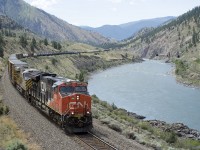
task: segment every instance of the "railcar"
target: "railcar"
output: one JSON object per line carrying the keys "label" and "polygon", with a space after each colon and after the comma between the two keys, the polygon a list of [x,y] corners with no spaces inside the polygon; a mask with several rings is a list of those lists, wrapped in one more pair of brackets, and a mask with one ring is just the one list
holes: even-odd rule
{"label": "railcar", "polygon": [[69,79],[62,77],[57,76],[56,74],[45,72],[40,71],[36,69],[32,69],[28,67],[28,64],[20,60],[24,56],[29,56],[25,54],[14,54],[9,57],[8,63],[8,72],[11,82],[14,86],[30,103],[46,113],[51,119],[55,121],[60,125],[68,132],[85,132],[89,131],[92,127],[91,99],[91,97],[87,90],[87,83]]}

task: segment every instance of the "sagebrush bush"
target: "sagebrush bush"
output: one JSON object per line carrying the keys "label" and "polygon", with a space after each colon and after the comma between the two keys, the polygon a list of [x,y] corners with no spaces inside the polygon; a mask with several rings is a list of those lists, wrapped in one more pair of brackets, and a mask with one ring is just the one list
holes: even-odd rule
{"label": "sagebrush bush", "polygon": [[163,132],[163,133],[161,137],[168,143],[176,143],[177,139],[177,137],[175,133],[173,132]]}
{"label": "sagebrush bush", "polygon": [[27,146],[18,140],[14,140],[7,146],[6,150],[28,150]]}
{"label": "sagebrush bush", "polygon": [[92,100],[94,104],[97,103],[101,102],[100,101],[96,95],[92,95]]}
{"label": "sagebrush bush", "polygon": [[127,130],[124,132],[124,134],[127,138],[135,140],[136,138],[136,137],[133,131]]}
{"label": "sagebrush bush", "polygon": [[100,118],[99,117],[99,114],[97,110],[92,110],[92,117],[96,119]]}
{"label": "sagebrush bush", "polygon": [[141,122],[137,125],[144,130],[146,130],[152,133],[154,132],[154,130],[152,126],[147,122]]}
{"label": "sagebrush bush", "polygon": [[117,124],[112,123],[108,125],[109,127],[110,128],[118,132],[122,132],[122,128]]}
{"label": "sagebrush bush", "polygon": [[111,121],[109,118],[105,118],[100,120],[102,124],[104,124],[109,125]]}
{"label": "sagebrush bush", "polygon": [[9,110],[9,108],[1,103],[0,104],[0,115],[3,115],[8,114]]}

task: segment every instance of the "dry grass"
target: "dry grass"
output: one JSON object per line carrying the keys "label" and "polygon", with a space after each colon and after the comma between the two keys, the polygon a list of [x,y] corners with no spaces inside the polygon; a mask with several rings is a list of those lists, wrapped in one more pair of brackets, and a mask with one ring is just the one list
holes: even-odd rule
{"label": "dry grass", "polygon": [[42,148],[35,143],[30,143],[29,138],[30,140],[30,136],[27,134],[26,134],[20,129],[19,128],[13,120],[7,116],[1,116],[0,119],[0,147],[5,148],[7,148],[10,143],[15,140],[19,140],[22,143],[28,147],[28,149],[33,150],[39,150]]}

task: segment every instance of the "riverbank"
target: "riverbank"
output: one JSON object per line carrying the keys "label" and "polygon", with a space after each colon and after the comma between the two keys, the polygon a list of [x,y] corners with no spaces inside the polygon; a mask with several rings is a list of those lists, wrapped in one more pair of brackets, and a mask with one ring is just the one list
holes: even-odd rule
{"label": "riverbank", "polygon": [[172,63],[173,63],[175,67],[173,71],[173,75],[174,74],[177,81],[179,83],[189,87],[196,88],[200,88],[200,61],[196,60],[192,61],[190,61],[183,59],[173,59],[169,62]]}
{"label": "riverbank", "polygon": [[93,105],[92,109],[93,115],[94,118],[100,120],[100,122],[108,127],[130,139],[134,140],[141,144],[145,145],[154,149],[161,149],[165,148],[167,149],[171,147],[176,148],[190,149],[195,147],[200,146],[200,135],[198,131],[191,129],[184,125],[179,123],[170,125],[162,121],[155,120],[153,121],[148,121],[140,119],[138,119],[138,115],[134,113],[129,112],[126,110],[121,108],[117,108],[115,104],[109,104],[105,101],[102,101],[98,99],[94,94],[92,97],[93,101]]}

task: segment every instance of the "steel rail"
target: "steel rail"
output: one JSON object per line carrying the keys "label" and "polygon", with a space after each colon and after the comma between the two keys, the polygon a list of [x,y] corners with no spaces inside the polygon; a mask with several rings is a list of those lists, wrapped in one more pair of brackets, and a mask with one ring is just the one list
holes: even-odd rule
{"label": "steel rail", "polygon": [[80,135],[76,135],[76,137],[91,148],[95,150],[117,150],[117,148],[113,147],[113,146],[106,142],[102,139],[98,137],[92,133],[91,132],[87,132],[87,134],[82,135],[82,134]]}

